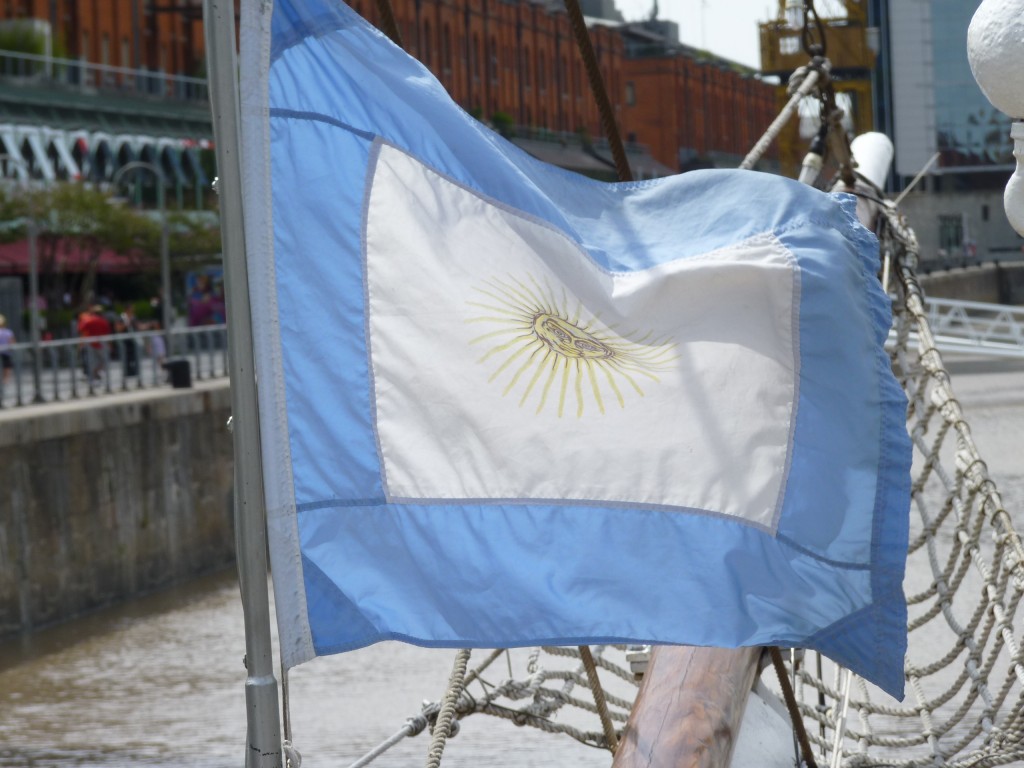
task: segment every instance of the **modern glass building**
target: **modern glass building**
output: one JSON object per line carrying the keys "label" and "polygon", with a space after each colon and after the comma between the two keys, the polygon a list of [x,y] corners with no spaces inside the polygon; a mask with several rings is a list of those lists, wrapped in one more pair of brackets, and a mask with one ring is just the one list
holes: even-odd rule
{"label": "modern glass building", "polygon": [[980,0],[882,0],[889,21],[887,75],[892,95],[891,108],[896,150],[896,173],[902,176],[914,176],[937,151],[941,156],[935,171],[940,174],[956,174],[1013,171],[1012,143],[1009,137],[1010,119],[990,105],[973,78],[966,53],[966,37],[969,24]]}

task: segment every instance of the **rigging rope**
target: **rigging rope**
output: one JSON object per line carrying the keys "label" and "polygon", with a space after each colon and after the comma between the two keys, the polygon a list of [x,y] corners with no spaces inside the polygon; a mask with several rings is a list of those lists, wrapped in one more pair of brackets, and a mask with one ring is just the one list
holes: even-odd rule
{"label": "rigging rope", "polygon": [[603,128],[611,149],[616,170],[620,181],[631,181],[633,178],[620,134],[615,119],[614,113],[601,75],[599,66],[578,0],[565,0],[566,7],[571,25],[587,74],[592,93],[597,104]]}
{"label": "rigging rope", "polygon": [[457,652],[447,691],[444,697],[433,731],[432,739],[428,752],[426,768],[440,768],[441,759],[448,737],[455,734],[452,729],[456,711],[456,706],[464,690],[466,679],[466,671],[471,653],[471,649],[461,649]]}

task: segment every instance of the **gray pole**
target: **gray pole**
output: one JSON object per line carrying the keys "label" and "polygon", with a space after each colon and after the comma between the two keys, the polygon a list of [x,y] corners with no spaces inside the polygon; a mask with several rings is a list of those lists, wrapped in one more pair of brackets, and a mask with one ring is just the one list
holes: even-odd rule
{"label": "gray pole", "polygon": [[[35,204],[33,203],[26,223],[29,252],[29,312],[30,338],[33,354],[33,402],[38,403],[44,402],[41,392],[41,358],[38,307],[39,292],[38,281],[38,224],[36,217]],[[22,158],[3,153],[0,156],[0,162],[11,162],[24,174],[24,190],[29,194],[30,172],[28,165]]]}
{"label": "gray pole", "polygon": [[158,171],[158,190],[157,194],[161,220],[160,248],[162,297],[161,303],[162,317],[165,339],[166,354],[171,355],[171,276],[170,269],[168,219],[165,203],[165,188],[163,174]]}
{"label": "gray pole", "polygon": [[37,233],[37,223],[34,215],[30,215],[27,225],[29,246],[30,333],[33,353],[33,402],[38,403],[44,402],[41,391],[41,362],[40,335],[38,310],[39,296]]}
{"label": "gray pole", "polygon": [[269,598],[267,588],[266,525],[252,333],[243,222],[240,159],[240,130],[233,0],[203,0],[211,103],[219,180],[220,214],[224,259],[233,418],[235,469],[235,507],[237,554],[246,639],[246,665],[248,675],[245,688],[247,711],[246,765],[250,768],[280,768],[282,764],[281,728],[270,631]]}

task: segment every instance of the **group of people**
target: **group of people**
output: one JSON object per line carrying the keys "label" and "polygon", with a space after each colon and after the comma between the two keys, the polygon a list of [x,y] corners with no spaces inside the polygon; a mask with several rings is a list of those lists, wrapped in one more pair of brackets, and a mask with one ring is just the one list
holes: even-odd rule
{"label": "group of people", "polygon": [[14,333],[6,324],[6,319],[4,315],[0,314],[0,366],[2,366],[2,380],[5,384],[10,377],[13,366],[13,361],[10,348],[16,341]]}
{"label": "group of people", "polygon": [[[106,311],[102,305],[93,305],[79,315],[77,323],[78,337],[84,339],[91,339],[83,349],[83,365],[86,375],[98,380],[103,374],[107,358],[105,342],[98,340],[99,337],[143,331],[161,330],[160,321],[140,322],[136,319],[134,310],[130,304],[119,314]],[[124,354],[124,375],[129,377],[139,375],[139,350],[135,339],[128,339],[116,348]],[[151,355],[158,365],[162,365],[166,356],[166,345],[162,335],[156,334],[147,338]]]}

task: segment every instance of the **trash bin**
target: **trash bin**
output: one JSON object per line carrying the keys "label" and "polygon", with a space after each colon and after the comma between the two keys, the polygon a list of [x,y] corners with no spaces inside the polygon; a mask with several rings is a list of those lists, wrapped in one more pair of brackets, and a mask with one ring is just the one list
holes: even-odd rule
{"label": "trash bin", "polygon": [[191,371],[190,362],[185,358],[173,358],[167,360],[162,367],[167,371],[169,381],[174,388],[191,388]]}

